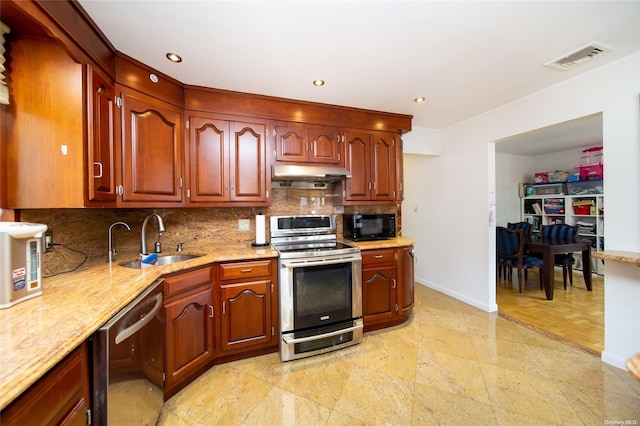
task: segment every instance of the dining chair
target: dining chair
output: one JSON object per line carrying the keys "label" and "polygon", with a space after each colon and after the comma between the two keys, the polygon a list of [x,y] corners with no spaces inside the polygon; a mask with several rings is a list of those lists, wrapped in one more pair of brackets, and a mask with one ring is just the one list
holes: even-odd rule
{"label": "dining chair", "polygon": [[[573,226],[566,224],[554,224],[550,225],[542,226],[542,237],[546,239],[575,242],[577,235],[577,229]],[[563,272],[563,282],[565,291],[567,287],[567,274],[568,276],[571,287],[573,285],[572,278],[572,272],[575,259],[571,253],[561,253],[554,256],[554,264],[561,267]]]}
{"label": "dining chair", "polygon": [[496,254],[497,270],[501,266],[517,269],[518,278],[519,292],[522,293],[523,287],[523,271],[532,268],[537,268],[539,272],[540,286],[542,289],[543,279],[543,272],[541,267],[543,263],[542,259],[530,255],[524,254],[524,232],[521,230],[508,229],[500,226],[496,228]]}
{"label": "dining chair", "polygon": [[[520,222],[510,223],[512,222],[507,223],[507,229],[522,230],[524,235],[525,241],[530,241],[532,234],[533,230],[533,226],[531,223],[524,221]],[[501,273],[506,278],[511,278],[511,274],[512,270],[503,265],[500,269],[499,273]],[[527,274],[527,268],[524,271],[524,277],[525,281],[528,279]]]}

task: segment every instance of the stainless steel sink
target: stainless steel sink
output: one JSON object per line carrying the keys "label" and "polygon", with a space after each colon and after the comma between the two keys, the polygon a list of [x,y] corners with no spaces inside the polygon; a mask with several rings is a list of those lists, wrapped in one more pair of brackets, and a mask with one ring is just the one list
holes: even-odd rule
{"label": "stainless steel sink", "polygon": [[[172,255],[160,256],[155,264],[150,266],[159,266],[171,264],[200,257],[204,254],[180,254],[178,255]],[[132,262],[121,263],[118,265],[128,268],[137,269],[141,268],[141,260],[131,261]]]}

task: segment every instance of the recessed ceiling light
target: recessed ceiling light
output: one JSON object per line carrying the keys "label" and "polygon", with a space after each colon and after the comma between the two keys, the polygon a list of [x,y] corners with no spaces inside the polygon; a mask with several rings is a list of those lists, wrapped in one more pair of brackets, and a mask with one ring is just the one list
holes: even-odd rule
{"label": "recessed ceiling light", "polygon": [[168,60],[175,63],[179,63],[182,62],[182,59],[178,54],[174,53],[167,53],[166,56]]}
{"label": "recessed ceiling light", "polygon": [[425,102],[426,98],[424,97],[418,97],[414,99],[414,102],[419,103]]}
{"label": "recessed ceiling light", "polygon": [[317,79],[313,81],[313,83],[314,85],[319,87],[324,85],[325,83],[325,81],[321,79]]}

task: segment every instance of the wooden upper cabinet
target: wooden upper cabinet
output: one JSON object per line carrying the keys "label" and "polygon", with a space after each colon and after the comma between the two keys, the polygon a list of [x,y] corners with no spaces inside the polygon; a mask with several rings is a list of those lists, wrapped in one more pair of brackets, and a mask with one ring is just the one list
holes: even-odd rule
{"label": "wooden upper cabinet", "polygon": [[88,201],[103,202],[115,205],[116,197],[115,187],[114,132],[115,87],[113,82],[103,76],[89,65],[86,65],[87,117],[87,177]]}
{"label": "wooden upper cabinet", "polygon": [[327,126],[299,125],[288,124],[275,126],[274,134],[275,144],[273,155],[277,163],[307,163],[338,164],[341,159],[339,147],[339,129]]}
{"label": "wooden upper cabinet", "polygon": [[122,170],[122,204],[134,206],[176,206],[181,205],[183,199],[182,192],[183,166],[182,110],[170,104],[140,93],[123,88],[121,96],[122,102],[122,119],[121,130],[123,139],[121,144]]}
{"label": "wooden upper cabinet", "polygon": [[309,128],[309,161],[314,163],[335,164],[339,164],[341,160],[339,138],[339,129],[325,126],[313,126]]}
{"label": "wooden upper cabinet", "polygon": [[350,170],[352,177],[341,186],[337,186],[342,190],[342,203],[347,204],[360,204],[364,202],[371,202],[379,204],[396,203],[396,134],[381,132],[371,132],[356,130],[346,130],[344,137],[344,158],[345,167]]}
{"label": "wooden upper cabinet", "polygon": [[238,121],[223,119],[218,115],[200,114],[189,117],[189,136],[187,144],[188,168],[187,199],[188,205],[199,206],[255,206],[268,205],[270,201],[268,186],[266,150],[266,122]]}
{"label": "wooden upper cabinet", "polygon": [[397,140],[396,157],[396,199],[399,204],[404,200],[404,172],[403,149],[403,140],[399,136],[395,139]]}
{"label": "wooden upper cabinet", "polygon": [[345,167],[351,172],[352,177],[346,180],[346,194],[344,194],[344,199],[350,201],[365,201],[370,200],[371,181],[369,176],[371,159],[370,144],[371,135],[363,131],[345,131]]}
{"label": "wooden upper cabinet", "polygon": [[5,107],[7,116],[6,141],[6,164],[0,165],[6,178],[6,208],[62,208],[83,207],[85,203],[85,158],[83,124],[83,66],[73,61],[59,44],[52,40],[18,35],[6,45],[10,53],[7,57],[7,80],[10,96],[10,104]]}
{"label": "wooden upper cabinet", "polygon": [[371,147],[371,154],[370,177],[372,184],[371,199],[375,201],[388,201],[395,202],[396,196],[396,154],[395,135],[387,133],[376,132],[372,134]]}
{"label": "wooden upper cabinet", "polygon": [[309,142],[308,130],[301,126],[297,127],[287,126],[275,126],[274,137],[276,141],[275,146],[274,154],[277,162],[306,162],[308,158]]}
{"label": "wooden upper cabinet", "polygon": [[221,202],[229,200],[229,121],[193,116],[189,120],[189,131],[188,152],[189,164],[188,201],[193,203],[212,202]]}
{"label": "wooden upper cabinet", "polygon": [[230,201],[238,202],[263,203],[270,199],[267,187],[266,134],[266,122],[232,121],[230,125],[230,182],[231,188]]}

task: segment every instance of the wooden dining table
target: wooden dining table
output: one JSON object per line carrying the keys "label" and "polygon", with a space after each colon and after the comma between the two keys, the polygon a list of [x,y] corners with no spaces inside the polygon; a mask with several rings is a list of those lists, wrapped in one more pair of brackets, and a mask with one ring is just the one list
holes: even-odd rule
{"label": "wooden dining table", "polygon": [[592,292],[591,271],[591,242],[587,240],[571,241],[543,238],[541,236],[533,235],[530,240],[525,242],[524,247],[525,252],[542,254],[543,262],[542,270],[543,276],[543,283],[547,300],[553,300],[554,286],[554,267],[555,265],[554,258],[556,254],[582,252],[582,260],[583,274],[587,290]]}

